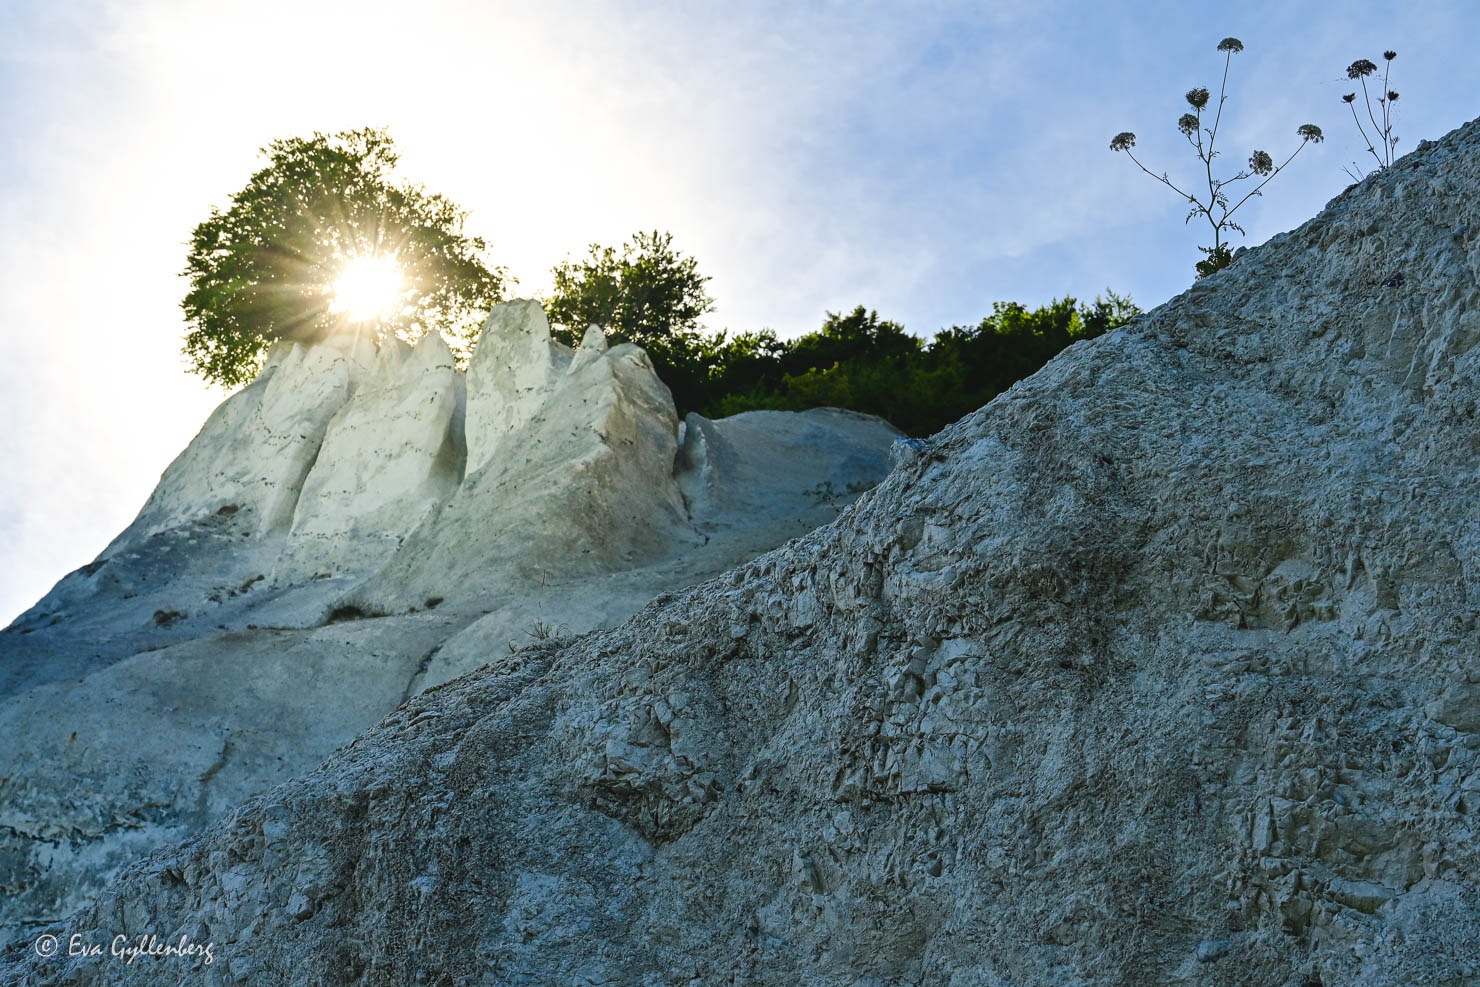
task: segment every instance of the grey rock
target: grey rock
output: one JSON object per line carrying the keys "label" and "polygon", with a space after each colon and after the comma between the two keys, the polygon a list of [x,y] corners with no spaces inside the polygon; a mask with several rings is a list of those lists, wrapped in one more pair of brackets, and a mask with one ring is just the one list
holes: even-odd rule
{"label": "grey rock", "polygon": [[[81,906],[127,862],[162,844],[187,838],[248,797],[311,768],[418,691],[456,677],[521,644],[617,624],[655,596],[693,584],[830,520],[887,472],[886,450],[897,431],[878,419],[838,412],[772,413],[689,423],[723,453],[713,462],[679,462],[678,422],[670,396],[639,348],[608,347],[601,329],[591,326],[576,353],[552,340],[539,303],[515,302],[494,309],[467,374],[458,373],[440,336],[372,349],[355,339],[278,346],[260,378],[225,402],[165,474],[135,522],[93,563],[69,576],[0,639],[0,940],[22,935]],[[310,909],[313,896],[300,888],[290,898],[292,911]],[[686,503],[684,490],[705,491],[703,504]]]}
{"label": "grey rock", "polygon": [[[488,665],[416,696],[313,771],[251,799],[198,836],[137,861],[52,935],[187,931],[213,943],[220,968],[261,983],[1036,984],[1383,985],[1474,982],[1480,975],[1479,739],[1469,731],[1480,617],[1480,420],[1480,256],[1448,235],[1480,210],[1480,125],[1473,122],[1336,198],[1321,214],[1120,331],[1072,347],[1037,374],[943,432],[828,525],[698,586],[653,600],[622,626],[486,657]],[[6,975],[38,984],[195,982],[185,967],[38,958],[23,941],[5,953]],[[691,463],[722,459],[700,424]]]}

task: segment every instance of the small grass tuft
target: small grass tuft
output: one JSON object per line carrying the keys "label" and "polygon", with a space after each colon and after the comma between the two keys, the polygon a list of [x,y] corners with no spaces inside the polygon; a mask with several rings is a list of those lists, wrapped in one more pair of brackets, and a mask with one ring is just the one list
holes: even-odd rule
{"label": "small grass tuft", "polygon": [[369,608],[365,608],[355,604],[345,604],[334,608],[325,616],[321,626],[345,622],[386,616],[385,612]]}

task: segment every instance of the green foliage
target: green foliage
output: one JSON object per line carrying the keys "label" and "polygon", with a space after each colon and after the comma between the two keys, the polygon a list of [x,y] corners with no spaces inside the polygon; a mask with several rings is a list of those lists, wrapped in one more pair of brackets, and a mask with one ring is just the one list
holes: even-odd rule
{"label": "green foliage", "polygon": [[1232,262],[1232,253],[1226,244],[1221,244],[1212,248],[1198,246],[1198,250],[1206,255],[1204,259],[1196,263],[1197,281],[1229,266]]}
{"label": "green foliage", "polygon": [[780,359],[783,372],[793,375],[845,363],[882,363],[894,358],[912,356],[920,351],[923,344],[918,338],[910,335],[899,324],[879,318],[877,313],[860,306],[847,315],[829,313],[821,329],[817,332],[804,335],[792,342]]}
{"label": "green foliage", "polygon": [[633,341],[647,347],[669,340],[691,337],[699,331],[699,319],[714,307],[704,288],[709,278],[699,275],[696,261],[673,250],[671,233],[640,232],[617,249],[591,244],[585,261],[563,261],[553,269],[554,289],[545,309],[558,337],[573,345],[589,324],[601,325],[617,341]]}
{"label": "green foliage", "polygon": [[[1383,53],[1384,63],[1384,78],[1377,103],[1381,118],[1380,124],[1372,105],[1371,94],[1365,78],[1375,73],[1377,66],[1371,60],[1359,59],[1347,67],[1347,78],[1360,81],[1365,107],[1374,132],[1370,137],[1357,112],[1355,105],[1356,92],[1346,94],[1342,98],[1348,105],[1361,135],[1377,164],[1378,170],[1391,166],[1399,138],[1392,134],[1392,106],[1399,98],[1399,93],[1390,88],[1390,64],[1396,57],[1396,51],[1388,50]],[[1355,181],[1363,177],[1348,168],[1347,173]],[[1374,143],[1374,136],[1382,148],[1380,154]]]}
{"label": "green foliage", "polygon": [[660,376],[669,386],[680,408],[698,407],[702,402],[707,379],[721,338],[702,334],[699,320],[715,306],[704,288],[709,278],[700,274],[696,261],[673,250],[671,233],[639,232],[618,249],[591,243],[586,260],[564,261],[552,269],[554,288],[545,306],[554,338],[574,346],[588,325],[597,324],[607,331],[612,342],[634,342],[644,347]]}
{"label": "green foliage", "polygon": [[[1143,171],[1188,201],[1191,207],[1185,222],[1201,215],[1210,224],[1214,241],[1212,246],[1197,248],[1207,256],[1195,265],[1198,280],[1228,266],[1233,258],[1224,241],[1224,232],[1230,230],[1243,234],[1245,230],[1232,220],[1232,215],[1251,198],[1262,194],[1262,189],[1309,143],[1320,143],[1323,139],[1322,130],[1314,124],[1305,124],[1296,129],[1301,142],[1284,162],[1276,166],[1271,155],[1262,150],[1254,150],[1246,166],[1230,177],[1220,179],[1213,176],[1213,158],[1219,154],[1215,147],[1222,112],[1226,99],[1226,86],[1232,55],[1243,51],[1244,46],[1237,38],[1222,39],[1216,48],[1226,56],[1219,96],[1210,127],[1204,118],[1204,111],[1209,107],[1211,96],[1208,89],[1197,87],[1183,95],[1192,112],[1185,112],[1178,118],[1177,128],[1195,151],[1203,169],[1207,190],[1205,198],[1186,192],[1171,181],[1165,172],[1158,175],[1149,170],[1132,152],[1137,136],[1130,132],[1118,133],[1109,144],[1111,150],[1125,153]],[[1234,184],[1255,177],[1263,179],[1234,204],[1225,190]]]}
{"label": "green foliage", "polygon": [[[508,278],[504,269],[484,266],[485,242],[461,233],[466,214],[445,198],[392,177],[397,158],[390,136],[383,130],[360,130],[273,141],[263,151],[269,160],[232,199],[227,211],[215,210],[193,231],[186,271],[191,287],[182,304],[190,328],[183,347],[192,371],[225,386],[241,385],[257,374],[268,346],[278,339],[315,340],[336,332],[359,331],[381,338],[391,333],[411,341],[430,331],[441,331],[464,360],[483,314],[501,297]],[[332,287],[352,261],[369,257],[392,258],[404,277],[395,303],[375,320],[351,325],[348,315],[334,311]]]}
{"label": "green foliage", "polygon": [[706,333],[698,320],[714,307],[694,261],[673,251],[671,234],[639,233],[619,250],[593,244],[585,261],[565,261],[553,270],[555,289],[546,306],[555,339],[575,346],[587,325],[603,326],[614,342],[631,341],[643,345],[682,414],[692,410],[715,418],[752,410],[803,410],[826,405],[882,416],[911,435],[929,434],[979,407],[1017,381],[1031,374],[1073,341],[1095,337],[1130,320],[1141,311],[1129,299],[1111,292],[1082,307],[1069,297],[1037,309],[1001,302],[979,325],[946,329],[927,342],[861,305],[847,314],[829,313],[819,330],[786,342],[771,331]]}
{"label": "green foliage", "polygon": [[[860,307],[847,315],[829,314],[821,329],[789,343],[775,342],[765,355],[750,354],[744,379],[716,377],[711,402],[703,412],[713,418],[757,409],[798,410],[829,405],[879,415],[911,435],[927,435],[975,410],[1012,385],[1035,372],[1062,349],[1080,339],[1093,338],[1130,320],[1141,311],[1128,299],[1110,292],[1084,307],[1069,297],[1033,310],[1016,303],[996,303],[992,314],[976,325],[946,329],[927,342],[905,332],[902,327]],[[728,345],[721,342],[718,350],[722,366]],[[755,350],[753,336],[746,347]]]}
{"label": "green foliage", "polygon": [[1078,310],[1082,326],[1081,338],[1093,338],[1129,322],[1141,313],[1141,309],[1136,305],[1129,296],[1121,296],[1108,289],[1105,297],[1097,296],[1094,301],[1087,306],[1081,306]]}
{"label": "green foliage", "polygon": [[773,330],[766,329],[754,332],[739,333],[731,340],[723,333],[706,340],[710,353],[707,363],[705,399],[695,406],[709,406],[721,395],[771,390],[780,386],[784,373],[781,357],[787,353],[791,344],[781,341]]}
{"label": "green foliage", "polygon": [[645,348],[657,374],[670,388],[678,409],[694,409],[704,405],[711,386],[710,381],[716,365],[723,359],[721,352],[725,334],[708,335],[695,330],[681,330],[669,334],[636,340]]}

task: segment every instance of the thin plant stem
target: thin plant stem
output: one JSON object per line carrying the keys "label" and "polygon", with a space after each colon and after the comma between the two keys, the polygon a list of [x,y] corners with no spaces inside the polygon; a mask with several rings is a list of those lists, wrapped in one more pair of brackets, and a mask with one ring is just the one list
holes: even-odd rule
{"label": "thin plant stem", "polygon": [[1376,120],[1371,108],[1370,95],[1365,83],[1365,77],[1362,76],[1358,78],[1362,86],[1364,97],[1364,101],[1369,113],[1369,118],[1373,123],[1375,131],[1381,132],[1378,128]]}
{"label": "thin plant stem", "polygon": [[1210,131],[1205,163],[1210,193],[1210,205],[1205,211],[1210,223],[1214,226],[1215,242],[1215,251],[1221,247],[1221,235],[1222,225],[1213,221],[1211,206],[1217,203],[1218,192],[1221,184],[1214,181],[1211,171],[1212,159],[1215,155],[1214,146],[1221,119],[1221,112],[1226,99],[1226,83],[1233,51],[1228,51],[1225,56],[1225,68],[1220,85],[1219,103],[1215,115],[1214,125]]}
{"label": "thin plant stem", "polygon": [[1127,149],[1125,153],[1147,174],[1157,180],[1165,184],[1187,200],[1201,207],[1201,203],[1194,197],[1183,191],[1172,183],[1165,175],[1157,175],[1148,169]]}
{"label": "thin plant stem", "polygon": [[[1211,207],[1217,202],[1217,191],[1211,171],[1211,164],[1216,136],[1217,122],[1209,133],[1209,139],[1207,153],[1204,157],[1207,177],[1210,193],[1210,202],[1205,212],[1210,222],[1214,224],[1215,242],[1215,250],[1219,247],[1221,236],[1221,229],[1218,224],[1212,222]],[[1221,108],[1222,98],[1220,93],[1220,105],[1217,116],[1221,116]]]}
{"label": "thin plant stem", "polygon": [[[1226,82],[1231,60],[1232,51],[1228,51],[1225,57],[1225,69],[1220,86],[1220,96],[1218,109],[1215,118],[1213,129],[1215,135],[1221,121],[1221,110],[1226,97]],[[1209,148],[1210,154],[1212,149],[1212,139],[1210,135],[1210,144]]]}
{"label": "thin plant stem", "polygon": [[1226,210],[1224,214],[1225,221],[1243,204],[1250,198],[1259,193],[1262,188],[1298,155],[1305,145],[1309,143],[1309,139],[1305,139],[1296,149],[1285,162],[1272,171],[1268,177],[1230,209]]}
{"label": "thin plant stem", "polygon": [[1389,83],[1391,60],[1386,60],[1384,75],[1384,93],[1382,102],[1384,123],[1384,130],[1385,156],[1389,165],[1391,165],[1393,148],[1396,143],[1391,141],[1390,100],[1387,94],[1390,92]]}
{"label": "thin plant stem", "polygon": [[1376,152],[1375,147],[1366,133],[1355,110],[1354,103],[1348,103],[1349,107],[1353,113],[1354,121],[1359,128],[1359,131],[1368,145],[1368,149],[1378,163],[1379,168],[1385,167],[1383,160]]}

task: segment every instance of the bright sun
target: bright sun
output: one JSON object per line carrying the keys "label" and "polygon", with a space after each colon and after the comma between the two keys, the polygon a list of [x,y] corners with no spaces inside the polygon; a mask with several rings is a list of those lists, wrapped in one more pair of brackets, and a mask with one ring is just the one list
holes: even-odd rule
{"label": "bright sun", "polygon": [[401,271],[392,258],[383,256],[352,258],[332,287],[331,313],[344,315],[353,322],[372,320],[386,314],[400,297],[403,285]]}

